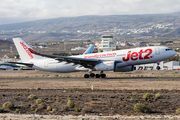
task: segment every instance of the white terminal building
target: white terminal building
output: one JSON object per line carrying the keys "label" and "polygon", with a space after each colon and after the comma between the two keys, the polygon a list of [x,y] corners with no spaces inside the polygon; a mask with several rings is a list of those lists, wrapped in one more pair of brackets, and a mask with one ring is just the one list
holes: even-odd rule
{"label": "white terminal building", "polygon": [[[159,63],[160,69],[161,70],[180,70],[180,66],[179,61],[162,61]],[[156,67],[157,67],[157,63],[149,63],[151,64],[147,64],[135,65],[135,70],[157,70]]]}
{"label": "white terminal building", "polygon": [[113,41],[113,35],[102,35],[101,38],[101,43],[99,45],[99,49],[103,50],[103,52],[111,51],[116,48],[116,46]]}

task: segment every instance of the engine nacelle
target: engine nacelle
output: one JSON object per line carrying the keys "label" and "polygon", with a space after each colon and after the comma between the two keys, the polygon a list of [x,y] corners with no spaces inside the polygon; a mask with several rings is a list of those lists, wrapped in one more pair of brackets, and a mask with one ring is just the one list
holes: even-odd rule
{"label": "engine nacelle", "polygon": [[115,61],[107,61],[109,62],[105,62],[98,64],[94,67],[96,69],[94,70],[101,71],[107,71],[114,70],[115,65]]}
{"label": "engine nacelle", "polygon": [[124,72],[133,71],[134,69],[134,65],[131,66],[121,67],[115,69],[114,72]]}
{"label": "engine nacelle", "polygon": [[119,62],[115,61],[108,61],[106,62],[105,62],[98,64],[94,67],[96,69],[94,70],[101,71],[109,71],[113,70],[115,72],[124,72],[133,71],[134,69],[134,65],[130,66],[122,67],[118,67],[117,69],[117,63]]}

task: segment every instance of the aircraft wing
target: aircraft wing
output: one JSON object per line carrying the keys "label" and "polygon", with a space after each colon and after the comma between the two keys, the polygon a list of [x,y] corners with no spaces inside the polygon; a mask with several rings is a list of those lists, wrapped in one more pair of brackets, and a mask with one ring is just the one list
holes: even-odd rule
{"label": "aircraft wing", "polygon": [[28,67],[31,67],[35,64],[28,63],[16,62],[6,62],[8,63],[15,64],[24,65]]}
{"label": "aircraft wing", "polygon": [[37,55],[50,58],[55,58],[53,59],[57,60],[61,62],[64,61],[68,63],[74,63],[74,65],[80,64],[81,65],[86,68],[92,68],[96,65],[102,62],[101,60],[93,59],[78,58],[69,56],[64,56],[54,55],[41,53],[37,53],[37,52],[29,48],[29,51],[34,54]]}

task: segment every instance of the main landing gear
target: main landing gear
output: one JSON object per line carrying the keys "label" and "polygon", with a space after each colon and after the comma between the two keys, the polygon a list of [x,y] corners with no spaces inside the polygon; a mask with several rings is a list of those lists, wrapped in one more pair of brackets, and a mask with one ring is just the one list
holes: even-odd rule
{"label": "main landing gear", "polygon": [[100,72],[100,74],[95,74],[91,72],[93,71],[89,71],[89,74],[86,74],[85,73],[84,78],[89,78],[89,77],[93,78],[93,77],[98,78],[102,77],[100,78],[105,78],[106,76],[106,74],[103,74],[103,71]]}

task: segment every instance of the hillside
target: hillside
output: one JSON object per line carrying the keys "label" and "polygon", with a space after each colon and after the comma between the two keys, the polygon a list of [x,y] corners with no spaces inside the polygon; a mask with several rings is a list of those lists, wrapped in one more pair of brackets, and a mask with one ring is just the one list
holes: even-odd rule
{"label": "hillside", "polygon": [[10,45],[15,43],[12,42],[7,40],[0,40],[0,49],[5,49],[10,48]]}
{"label": "hillside", "polygon": [[90,16],[70,17],[66,17],[51,19],[34,21],[30,22],[18,23],[12,24],[0,25],[0,30],[22,30],[20,29],[32,30],[32,29],[36,31],[42,30],[47,31],[60,31],[64,30],[73,31],[80,30],[80,29],[85,31],[88,30],[95,30],[99,29],[104,30],[115,28],[113,27],[124,29],[130,29],[147,27],[149,26],[148,23],[153,23],[157,24],[166,23],[171,23],[178,22],[180,21],[180,17],[178,13],[177,15],[171,14],[158,14],[156,15],[118,15],[98,16]]}
{"label": "hillside", "polygon": [[3,57],[4,55],[8,55],[9,57],[10,53],[10,45],[12,45],[13,46],[12,49],[12,54],[16,54],[17,52],[16,48],[15,50],[14,43],[13,42],[6,40],[0,40],[0,57]]}
{"label": "hillside", "polygon": [[[150,37],[155,37],[155,32],[160,34],[159,37],[179,37],[179,35],[175,34],[175,36],[170,34],[170,36],[168,33],[174,32],[178,29],[170,29],[170,27],[175,28],[176,28],[180,27],[180,14],[178,11],[177,13],[167,14],[159,14],[137,15],[119,15],[97,16],[90,16],[70,17],[66,17],[50,19],[34,21],[21,23],[10,24],[0,25],[0,30],[3,32],[0,32],[0,39],[4,39],[5,38],[9,39],[13,37],[21,37],[29,41],[34,41],[38,40],[42,41],[57,40],[82,39],[99,39],[102,34],[114,34],[114,35],[116,39],[121,38],[132,38],[147,37],[152,36]],[[168,29],[163,30],[163,34],[167,34],[166,35],[162,35],[162,30],[156,30],[157,28],[155,27],[159,24],[163,26],[167,24],[172,24]],[[139,31],[139,29],[143,30],[144,29],[148,29],[150,28],[154,29],[150,31],[137,34],[131,34],[133,29]]]}
{"label": "hillside", "polygon": [[180,28],[177,28],[173,30],[164,34],[162,34],[163,37],[167,37],[172,38],[175,36],[178,38],[180,38]]}

